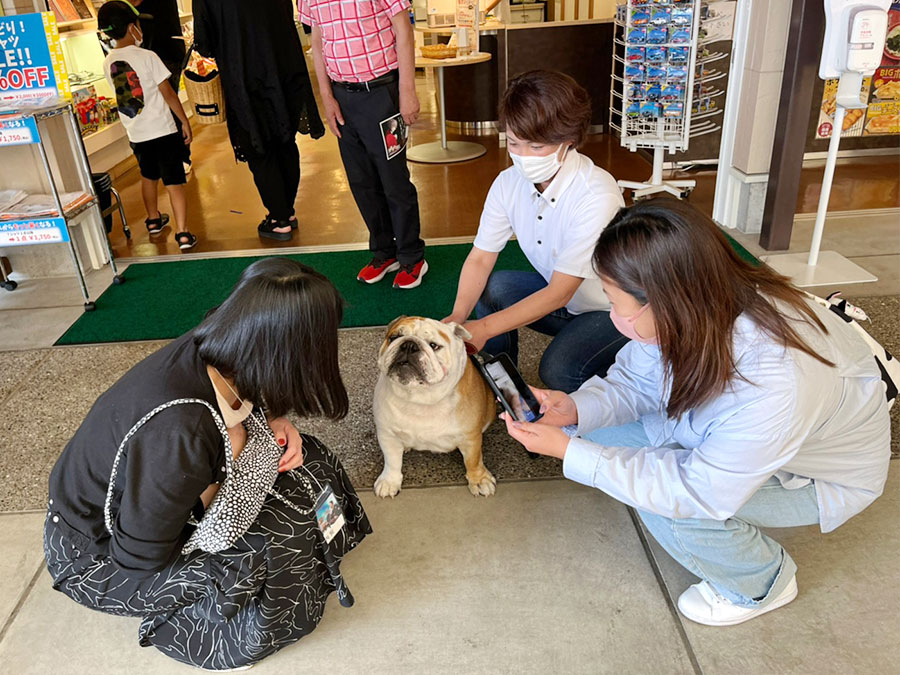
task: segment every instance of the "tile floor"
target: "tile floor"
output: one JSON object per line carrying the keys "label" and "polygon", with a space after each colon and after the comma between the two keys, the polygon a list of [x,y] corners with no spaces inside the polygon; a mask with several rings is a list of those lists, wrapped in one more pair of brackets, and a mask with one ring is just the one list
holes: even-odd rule
{"label": "tile floor", "polygon": [[[821,251],[833,250],[838,252],[877,277],[879,281],[868,283],[818,286],[805,289],[822,297],[839,289],[845,297],[900,295],[900,208],[876,210],[871,212],[853,212],[839,213],[826,217],[822,242]],[[813,214],[801,214],[796,217],[788,253],[809,252],[815,218]],[[757,242],[758,235],[746,235],[729,229],[728,233],[759,258],[776,252],[765,251]]]}
{"label": "tile floor", "polygon": [[[358,484],[376,532],[346,562],[345,572],[359,603],[348,611],[333,601],[318,631],[260,665],[253,672],[306,673],[657,673],[890,672],[900,658],[895,619],[900,596],[895,574],[900,528],[896,516],[900,502],[900,463],[893,463],[885,495],[864,513],[827,537],[807,527],[777,533],[800,565],[800,598],[788,607],[742,626],[715,630],[680,620],[670,603],[693,580],[652,544],[648,553],[626,509],[603,494],[559,479],[515,481],[517,463],[497,455],[502,480],[495,498],[475,500],[460,486],[405,489],[396,500],[375,500],[365,481]],[[46,477],[60,449],[96,396],[128,367],[161,344],[152,342],[0,352],[0,625],[0,671],[14,673],[186,673],[192,671],[136,644],[137,621],[90,613],[52,590],[41,562],[41,511],[46,488]],[[421,483],[462,482],[460,466],[423,455],[407,459],[426,466]],[[342,333],[342,340],[354,354],[353,367],[365,365],[365,344],[377,330]],[[347,433],[364,433],[359,415],[347,420]],[[25,460],[33,470],[17,469]]]}
{"label": "tile floor", "polygon": [[[377,500],[370,491],[361,494],[375,532],[345,561],[344,574],[358,602],[345,610],[332,598],[318,630],[254,668],[258,673],[411,673],[741,673],[893,673],[900,654],[895,621],[900,592],[895,580],[900,474],[894,464],[886,494],[868,510],[827,537],[808,527],[775,532],[799,563],[799,598],[788,606],[740,626],[715,629],[680,620],[668,602],[694,581],[653,544],[647,553],[626,508],[601,493],[561,480],[506,483],[493,499],[473,499],[463,486],[406,490],[395,500]],[[82,608],[52,589],[41,559],[42,513],[0,514],[0,661],[5,672],[79,674],[117,672],[159,674],[196,672],[136,643],[138,620],[107,616]]]}

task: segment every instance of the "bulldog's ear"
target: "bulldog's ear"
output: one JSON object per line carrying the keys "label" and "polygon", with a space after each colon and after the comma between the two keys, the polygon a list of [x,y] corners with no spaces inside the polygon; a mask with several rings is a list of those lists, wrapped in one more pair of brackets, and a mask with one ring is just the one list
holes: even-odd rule
{"label": "bulldog's ear", "polygon": [[472,337],[471,333],[462,325],[454,323],[452,323],[454,335],[460,338],[465,341],[469,341]]}

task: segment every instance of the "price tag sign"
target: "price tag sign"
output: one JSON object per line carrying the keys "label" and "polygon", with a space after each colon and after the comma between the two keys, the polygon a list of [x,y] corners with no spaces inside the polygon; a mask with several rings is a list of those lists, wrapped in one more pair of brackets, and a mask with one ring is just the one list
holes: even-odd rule
{"label": "price tag sign", "polygon": [[63,243],[69,241],[69,235],[64,219],[59,217],[29,220],[11,221],[0,221],[0,247],[50,243]]}
{"label": "price tag sign", "polygon": [[36,124],[34,118],[22,118],[4,119],[0,118],[0,147],[5,146],[31,144],[39,142],[39,136]]}

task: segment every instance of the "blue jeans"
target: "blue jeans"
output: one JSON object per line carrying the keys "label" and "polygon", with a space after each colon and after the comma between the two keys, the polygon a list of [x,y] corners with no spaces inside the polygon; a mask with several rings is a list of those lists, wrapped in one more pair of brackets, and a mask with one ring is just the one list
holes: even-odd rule
{"label": "blue jeans", "polygon": [[[613,325],[606,310],[574,315],[562,308],[528,325],[531,329],[555,337],[542,356],[539,373],[541,379],[549,388],[569,393],[575,390],[585,381],[596,375],[604,376],[614,362],[617,352],[628,341]],[[547,286],[547,282],[536,272],[501,270],[492,273],[475,310],[477,318],[481,318],[509,307]],[[514,330],[491,338],[485,345],[485,351],[492,355],[507,353],[514,363],[518,364],[518,332]]]}
{"label": "blue jeans", "polygon": [[[764,606],[781,592],[796,572],[797,566],[782,546],[761,531],[760,527],[788,527],[812,525],[819,522],[818,501],[813,483],[796,490],[786,490],[773,476],[732,517],[723,521],[691,518],[675,519],[637,510],[645,526],[664,549],[687,570],[709,583],[723,596],[738,606],[752,608]],[[642,425],[638,423],[600,429],[585,435],[585,439],[606,446],[642,447],[650,444]]]}

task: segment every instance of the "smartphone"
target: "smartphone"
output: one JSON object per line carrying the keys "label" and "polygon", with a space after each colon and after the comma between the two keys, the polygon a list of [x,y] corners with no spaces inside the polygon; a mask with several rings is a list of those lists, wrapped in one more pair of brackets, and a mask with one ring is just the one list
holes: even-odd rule
{"label": "smartphone", "polygon": [[488,358],[482,363],[476,358],[474,359],[480,371],[505,410],[515,421],[534,422],[541,418],[540,404],[507,354],[502,353],[494,357]]}

